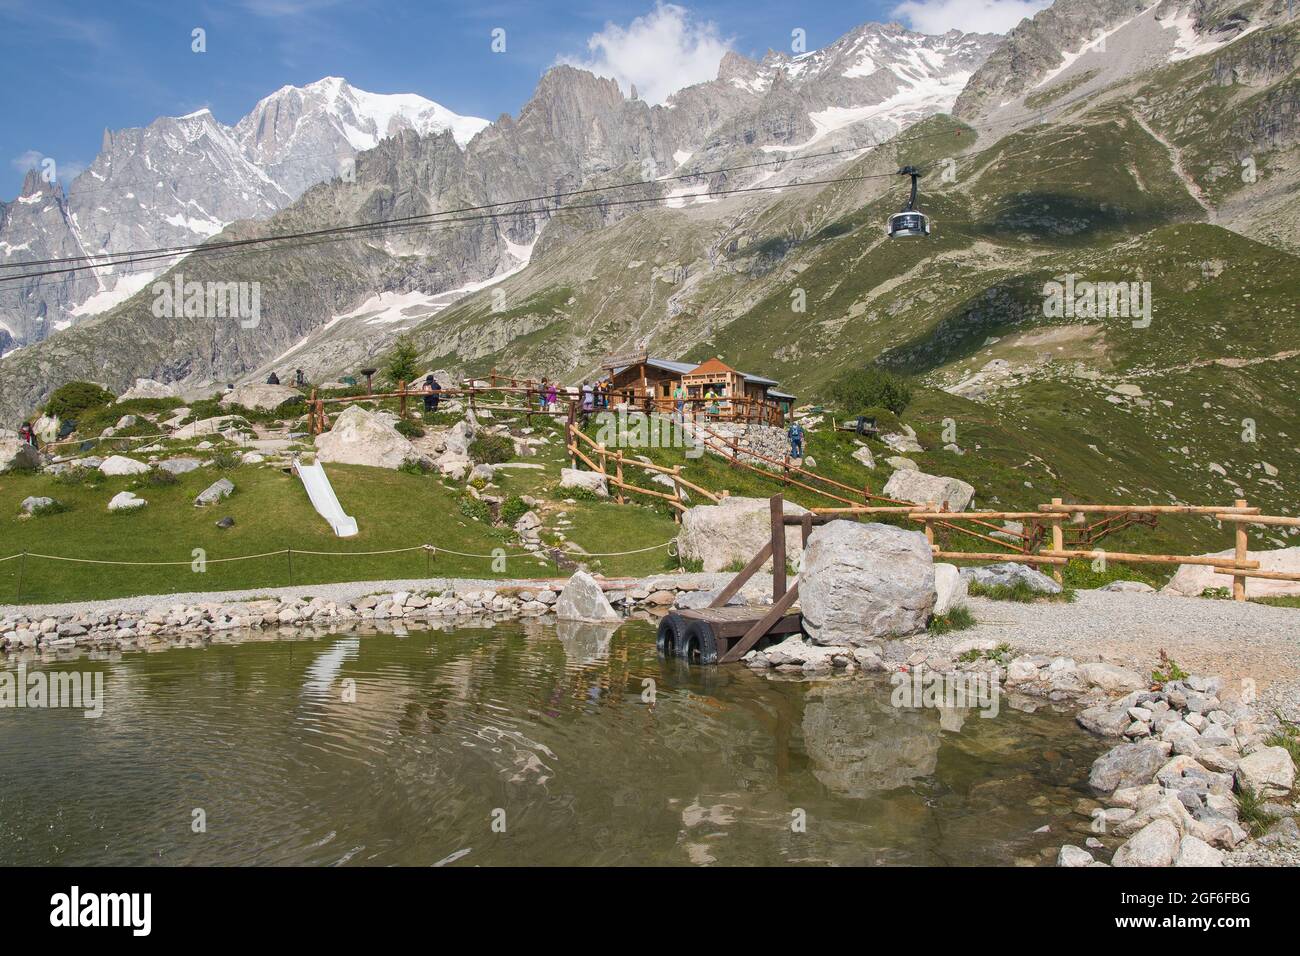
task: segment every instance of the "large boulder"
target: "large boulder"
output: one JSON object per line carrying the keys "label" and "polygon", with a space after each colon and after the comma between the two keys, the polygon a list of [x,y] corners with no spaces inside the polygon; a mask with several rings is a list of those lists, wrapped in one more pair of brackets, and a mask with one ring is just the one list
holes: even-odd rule
{"label": "large boulder", "polygon": [[238,406],[246,408],[272,411],[288,400],[302,396],[301,392],[291,386],[249,383],[237,386],[224,396],[220,401],[221,406]]}
{"label": "large boulder", "polygon": [[853,452],[852,457],[866,468],[874,470],[876,466],[875,459],[870,447],[863,445]]}
{"label": "large boulder", "polygon": [[1059,594],[1063,588],[1048,576],[1025,565],[1013,562],[1006,562],[982,567],[964,567],[959,570],[962,577],[986,587],[995,587],[999,586],[1012,587],[1022,582],[1035,591],[1046,594]]}
{"label": "large boulder", "polygon": [[936,598],[932,614],[939,616],[945,615],[954,608],[966,606],[968,594],[968,581],[961,577],[957,566],[944,563],[935,563],[934,567]]}
{"label": "large boulder", "polygon": [[1158,771],[1167,763],[1171,748],[1167,742],[1155,741],[1142,741],[1134,743],[1121,744],[1099,757],[1092,766],[1089,777],[1090,786],[1103,793],[1150,783]]}
{"label": "large boulder", "polygon": [[1262,797],[1285,796],[1295,786],[1296,768],[1288,751],[1279,745],[1259,749],[1242,758],[1237,767],[1235,776],[1239,787],[1244,790],[1249,789]]}
{"label": "large boulder", "polygon": [[561,472],[560,489],[580,489],[588,491],[601,497],[608,497],[609,493],[606,476],[598,472],[564,468]]}
{"label": "large boulder", "polygon": [[47,443],[57,441],[62,421],[56,416],[42,415],[33,422],[33,430],[39,441]]}
{"label": "large boulder", "polygon": [[377,416],[354,404],[337,416],[330,431],[316,436],[317,461],[323,462],[365,465],[395,470],[408,461],[420,460],[421,456],[410,441]]}
{"label": "large boulder", "polygon": [[[1197,597],[1208,589],[1231,588],[1233,580],[1230,576],[1218,574],[1213,566],[1182,564],[1168,583],[1161,589],[1161,593]],[[1266,551],[1248,551],[1247,559],[1260,562],[1260,570],[1277,572],[1300,573],[1300,546]],[[1291,581],[1248,578],[1246,584],[1247,597],[1291,596],[1300,595],[1300,581]],[[1232,558],[1236,552],[1232,550],[1224,550],[1205,557]]]}
{"label": "large boulder", "polygon": [[132,387],[120,395],[115,402],[120,403],[134,399],[162,399],[176,397],[178,393],[176,387],[148,378],[137,378]]}
{"label": "large boulder", "polygon": [[805,629],[813,642],[825,645],[865,646],[886,638],[907,636],[925,629],[936,599],[935,576],[931,548],[923,534],[887,525],[834,521],[815,529],[809,540],[799,580],[799,595]]}
{"label": "large boulder", "polygon": [[184,457],[179,457],[160,461],[155,466],[158,470],[165,471],[174,475],[181,475],[197,469],[203,465],[199,459]]}
{"label": "large boulder", "polygon": [[51,507],[57,504],[56,500],[50,497],[44,496],[28,496],[21,501],[20,506],[20,512],[24,514],[30,515],[39,510]]}
{"label": "large boulder", "polygon": [[39,455],[35,448],[15,438],[0,438],[0,474],[12,470],[26,470],[38,468],[40,463]]}
{"label": "large boulder", "polygon": [[170,437],[177,440],[188,440],[204,436],[217,435],[239,423],[243,423],[245,419],[237,415],[223,415],[200,420],[178,427],[173,431]]}
{"label": "large boulder", "polygon": [[574,573],[566,584],[554,606],[554,611],[558,619],[563,620],[591,622],[621,622],[621,616],[615,611],[598,583],[586,572],[579,571]]}
{"label": "large boulder", "polygon": [[108,503],[108,511],[121,511],[137,509],[146,505],[147,501],[136,496],[133,492],[123,491],[114,496]]}
{"label": "large boulder", "polygon": [[[704,572],[719,572],[729,567],[746,565],[771,538],[770,502],[764,498],[726,497],[719,504],[693,506],[683,513],[681,527],[677,540],[679,555],[684,559],[701,561]],[[797,563],[802,553],[802,539],[800,527],[786,526],[786,558]],[[802,515],[807,510],[787,501],[783,506],[786,515]]]}
{"label": "large boulder", "polygon": [[143,474],[150,470],[150,466],[143,462],[123,456],[113,455],[106,459],[100,464],[99,469],[105,476],[125,476]]}
{"label": "large boulder", "polygon": [[1178,852],[1181,836],[1175,824],[1166,819],[1157,819],[1143,828],[1117,850],[1112,860],[1112,865],[1118,867],[1166,867],[1173,863]]}
{"label": "large boulder", "polygon": [[963,481],[948,477],[931,475],[917,470],[899,469],[891,475],[882,492],[884,496],[923,505],[933,502],[937,508],[955,512],[964,511],[969,505],[974,495],[974,487]]}

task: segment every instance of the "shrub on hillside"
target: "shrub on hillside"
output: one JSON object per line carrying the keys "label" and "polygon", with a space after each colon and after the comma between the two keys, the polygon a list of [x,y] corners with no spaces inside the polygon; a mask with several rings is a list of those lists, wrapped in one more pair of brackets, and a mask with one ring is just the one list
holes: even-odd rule
{"label": "shrub on hillside", "polygon": [[65,421],[76,420],[86,411],[102,407],[115,401],[115,396],[100,386],[93,383],[81,381],[71,381],[54,390],[45,406],[45,413]]}
{"label": "shrub on hillside", "polygon": [[828,390],[829,399],[851,415],[863,414],[868,407],[879,406],[887,409],[895,414],[901,414],[911,402],[912,388],[907,379],[874,366],[867,366],[848,371],[832,382]]}
{"label": "shrub on hillside", "polygon": [[518,496],[511,496],[504,501],[501,510],[501,520],[504,525],[511,527],[525,514],[529,511],[529,506]]}
{"label": "shrub on hillside", "polygon": [[418,349],[412,337],[404,334],[396,340],[393,349],[385,359],[383,369],[385,375],[395,388],[399,382],[404,382],[410,387],[417,373]]}
{"label": "shrub on hillside", "polygon": [[480,434],[471,443],[469,447],[469,453],[472,460],[478,464],[497,464],[508,461],[514,456],[514,443],[508,436],[496,434]]}
{"label": "shrub on hillside", "polygon": [[395,430],[403,436],[409,439],[424,437],[426,432],[420,425],[413,421],[405,419],[400,419],[394,426]]}

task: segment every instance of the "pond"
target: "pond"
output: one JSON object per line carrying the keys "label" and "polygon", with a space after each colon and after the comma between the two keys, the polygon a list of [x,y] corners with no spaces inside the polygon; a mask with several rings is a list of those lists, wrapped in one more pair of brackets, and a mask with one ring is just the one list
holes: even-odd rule
{"label": "pond", "polygon": [[890,681],[879,675],[803,680],[772,679],[739,666],[696,668],[656,657],[653,625],[631,620],[618,629],[512,620],[471,626],[246,640],[22,665],[28,674],[71,670],[103,674],[103,715],[89,719],[75,709],[0,708],[0,864],[639,865],[972,865],[1046,862],[1062,842],[1083,843],[1088,820],[1074,813],[1091,762],[1104,748],[1063,713],[1015,710],[1003,700],[998,714],[892,706]]}

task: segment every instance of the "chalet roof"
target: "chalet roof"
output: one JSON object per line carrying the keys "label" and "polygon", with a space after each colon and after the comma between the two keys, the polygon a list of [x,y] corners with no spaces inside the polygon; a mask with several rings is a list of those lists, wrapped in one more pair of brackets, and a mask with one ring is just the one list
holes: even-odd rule
{"label": "chalet roof", "polygon": [[[696,367],[695,363],[687,363],[652,357],[645,362],[646,365],[666,371],[682,374],[690,373]],[[618,374],[632,366],[624,366],[614,370],[614,374]]]}
{"label": "chalet roof", "polygon": [[796,396],[770,388],[767,393],[769,397],[794,400]]}
{"label": "chalet roof", "polygon": [[708,360],[700,364],[688,373],[694,375],[701,374],[730,373],[743,374],[727,365],[719,359],[715,357]]}

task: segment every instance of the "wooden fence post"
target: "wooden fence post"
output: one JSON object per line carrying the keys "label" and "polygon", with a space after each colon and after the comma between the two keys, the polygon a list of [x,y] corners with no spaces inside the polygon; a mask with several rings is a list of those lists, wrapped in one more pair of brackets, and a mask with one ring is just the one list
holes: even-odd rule
{"label": "wooden fence post", "polygon": [[319,410],[317,406],[317,390],[313,386],[308,404],[309,404],[309,431],[312,435],[317,434],[317,416]]}
{"label": "wooden fence post", "polygon": [[[681,465],[675,465],[673,468],[672,478],[674,490],[674,496],[677,503],[682,505],[682,490],[680,482],[680,477]],[[673,507],[675,522],[681,524],[681,509],[678,507]]]}
{"label": "wooden fence post", "polygon": [[923,522],[924,534],[933,552],[935,543],[935,534],[931,520],[928,515],[937,510],[937,504],[932,501],[928,501],[925,506],[927,516]]}
{"label": "wooden fence post", "polygon": [[783,517],[783,495],[778,494],[771,497],[770,502],[772,559],[773,563],[773,601],[777,603],[787,590],[786,573],[786,540]]}
{"label": "wooden fence post", "polygon": [[615,461],[616,467],[616,486],[617,484],[616,499],[617,503],[621,505],[625,503],[625,497],[623,493],[624,472],[623,471],[623,453],[621,450],[616,453]]}
{"label": "wooden fence post", "polygon": [[[1248,537],[1247,526],[1245,522],[1235,522],[1235,551],[1234,558],[1239,570],[1242,563],[1248,560]],[[1236,573],[1233,577],[1233,600],[1238,601],[1247,601],[1246,590],[1246,575],[1242,573]],[[1247,508],[1247,500],[1239,499],[1233,503],[1236,508]]]}
{"label": "wooden fence post", "polygon": [[398,385],[398,390],[400,394],[399,403],[399,417],[403,419],[407,418],[407,408],[406,385],[405,380],[399,380]]}
{"label": "wooden fence post", "polygon": [[[1064,550],[1063,514],[1055,511],[1052,518],[1052,547],[1055,552]],[[1052,576],[1057,583],[1063,583],[1063,576],[1060,565],[1053,564],[1052,569]],[[1063,505],[1063,498],[1056,497],[1052,499],[1052,505]]]}

